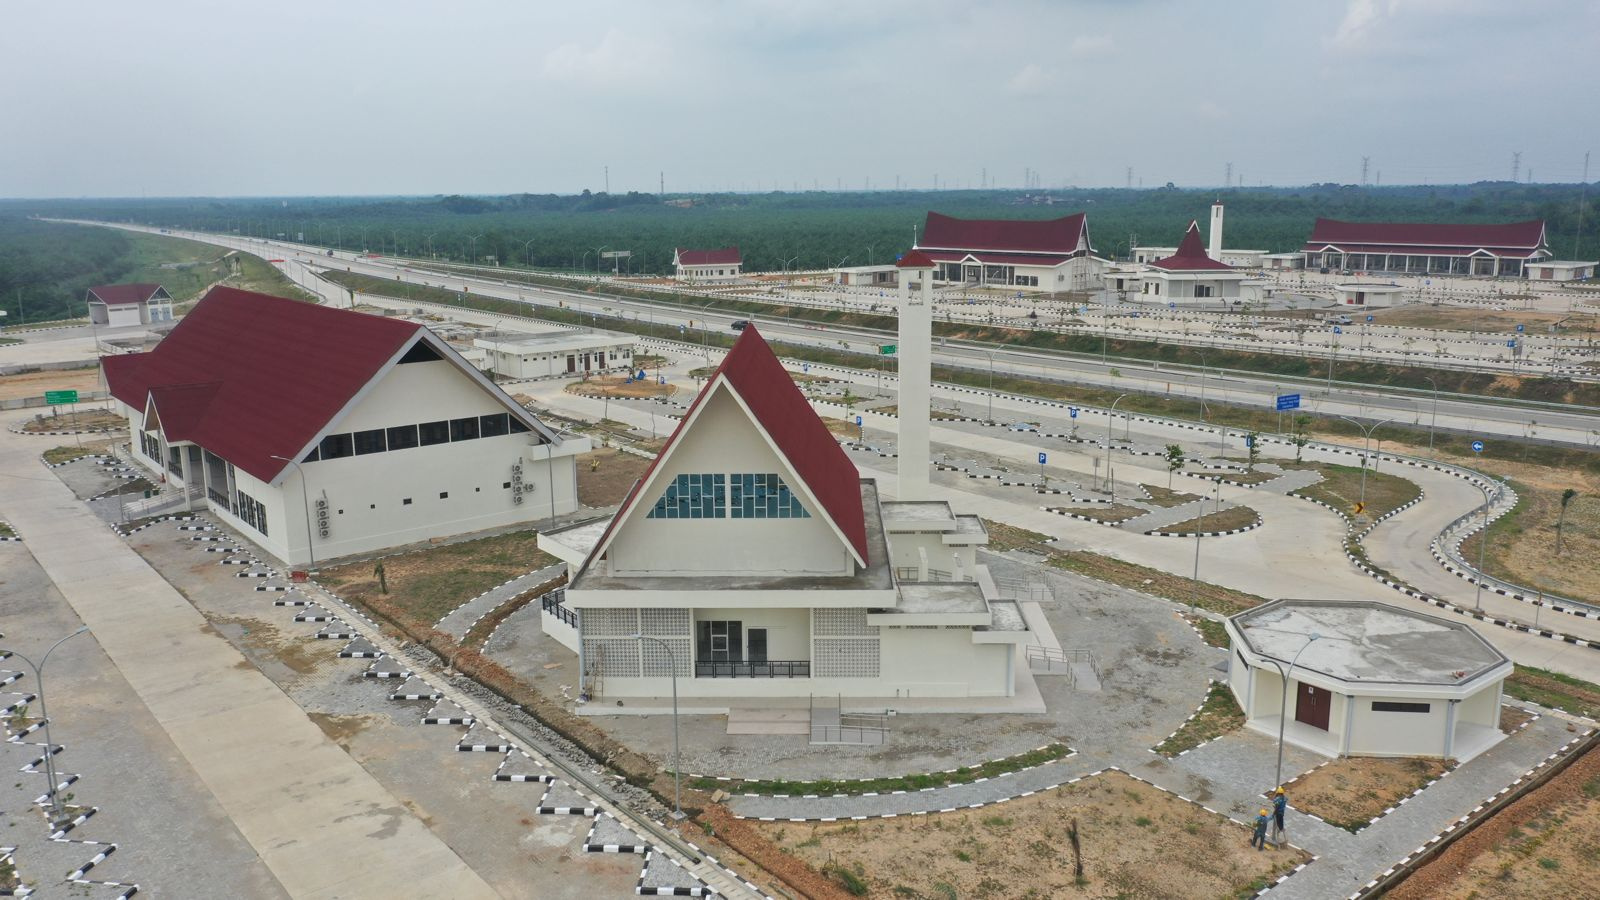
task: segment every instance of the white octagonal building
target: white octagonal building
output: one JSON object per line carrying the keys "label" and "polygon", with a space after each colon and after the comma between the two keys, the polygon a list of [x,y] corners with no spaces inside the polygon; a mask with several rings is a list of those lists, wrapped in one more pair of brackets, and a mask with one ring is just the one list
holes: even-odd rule
{"label": "white octagonal building", "polygon": [[1503,680],[1513,671],[1510,660],[1469,626],[1377,602],[1284,599],[1269,603],[1226,620],[1230,644],[1228,684],[1247,717],[1247,727],[1277,737],[1283,715],[1285,741],[1330,756],[1417,756],[1469,760],[1505,737],[1499,726]]}

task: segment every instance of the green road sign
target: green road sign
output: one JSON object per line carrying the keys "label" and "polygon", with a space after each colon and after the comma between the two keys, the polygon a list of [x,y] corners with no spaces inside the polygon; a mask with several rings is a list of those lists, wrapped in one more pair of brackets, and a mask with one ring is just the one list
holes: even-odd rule
{"label": "green road sign", "polygon": [[880,355],[895,355],[897,351],[897,345],[893,344],[888,344],[884,345],[881,345],[879,349]]}
{"label": "green road sign", "polygon": [[55,390],[45,392],[45,400],[48,405],[57,405],[74,404],[78,402],[80,393],[76,390]]}

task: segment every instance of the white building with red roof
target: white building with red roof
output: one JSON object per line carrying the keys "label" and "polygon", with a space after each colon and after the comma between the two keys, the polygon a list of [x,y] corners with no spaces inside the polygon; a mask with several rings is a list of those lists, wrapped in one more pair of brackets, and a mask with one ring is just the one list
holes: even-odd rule
{"label": "white building with red roof", "polygon": [[1202,241],[1197,222],[1191,221],[1183,239],[1172,255],[1149,262],[1142,271],[1124,277],[1126,283],[1120,286],[1129,289],[1137,285],[1140,295],[1153,301],[1177,303],[1190,303],[1217,300],[1239,300],[1243,295],[1242,285],[1248,277],[1246,273],[1209,256]]}
{"label": "white building with red roof", "polygon": [[415,542],[563,516],[577,510],[575,456],[591,446],[586,438],[562,437],[541,423],[431,331],[418,324],[220,287],[212,289],[152,351],[102,358],[107,385],[129,423],[132,454],[188,506],[202,506],[278,559],[295,566],[365,553]]}
{"label": "white building with red roof", "polygon": [[1095,256],[1089,237],[1085,212],[1048,220],[994,220],[960,219],[929,211],[916,247],[937,265],[935,279],[940,282],[1051,292],[1085,290],[1098,286],[1106,261]]}
{"label": "white building with red roof", "polygon": [[[922,470],[920,484],[905,477],[898,502],[883,497],[876,479],[863,477],[753,325],[744,330],[654,461],[612,517],[540,535],[540,547],[569,562],[575,572],[564,594],[544,604],[543,629],[578,654],[578,689],[594,701],[583,709],[596,713],[662,708],[674,689],[702,713],[768,705],[773,698],[841,697],[971,711],[1043,709],[1019,649],[1034,638],[1018,601],[1004,600],[975,553],[989,538],[979,517],[956,514],[948,502],[927,498],[927,436],[901,445],[901,464]],[[913,251],[903,262],[923,310],[931,305],[932,261]]]}
{"label": "white building with red roof", "polygon": [[86,300],[91,323],[112,327],[144,325],[173,321],[173,298],[160,284],[138,283],[96,286],[88,289]]}
{"label": "white building with red roof", "polygon": [[1319,218],[1302,249],[1306,268],[1344,272],[1403,273],[1522,277],[1530,263],[1549,258],[1544,220],[1499,224],[1360,223]]}
{"label": "white building with red roof", "polygon": [[691,281],[711,281],[737,279],[742,273],[742,255],[737,245],[716,249],[700,249],[674,248],[675,277],[680,280]]}

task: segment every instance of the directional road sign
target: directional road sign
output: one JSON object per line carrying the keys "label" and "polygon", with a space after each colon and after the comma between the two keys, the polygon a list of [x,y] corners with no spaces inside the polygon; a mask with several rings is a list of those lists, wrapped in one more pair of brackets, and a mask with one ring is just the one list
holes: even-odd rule
{"label": "directional road sign", "polygon": [[1047,460],[1047,453],[1042,451],[1038,453],[1038,461],[1040,465],[1046,464]]}
{"label": "directional road sign", "polygon": [[1075,419],[1078,415],[1079,411],[1077,407],[1069,407],[1069,417]]}
{"label": "directional road sign", "polygon": [[45,392],[45,400],[48,405],[58,405],[73,404],[78,402],[79,392],[76,390],[54,390]]}
{"label": "directional road sign", "polygon": [[884,345],[880,345],[879,349],[880,355],[895,355],[897,351],[897,345],[893,344],[888,344]]}
{"label": "directional road sign", "polygon": [[855,424],[859,426],[863,425],[863,417],[859,414],[855,416]]}
{"label": "directional road sign", "polygon": [[809,373],[809,363],[802,363],[802,369],[803,373]]}
{"label": "directional road sign", "polygon": [[665,376],[658,376],[658,385],[666,385],[666,380]]}
{"label": "directional road sign", "polygon": [[1476,453],[1481,453],[1484,449],[1484,443],[1480,440],[1474,440],[1471,445],[1471,449]]}
{"label": "directional road sign", "polygon": [[1338,326],[1333,327],[1333,334],[1337,335],[1342,334],[1342,329]]}
{"label": "directional road sign", "polygon": [[1516,339],[1509,339],[1506,341],[1506,345],[1511,348],[1515,348],[1517,345]]}
{"label": "directional road sign", "polygon": [[1515,330],[1519,333],[1525,332],[1525,324],[1516,324]]}
{"label": "directional road sign", "polygon": [[1296,409],[1300,407],[1301,395],[1297,394],[1287,394],[1285,395],[1278,395],[1276,399],[1276,410],[1281,411]]}

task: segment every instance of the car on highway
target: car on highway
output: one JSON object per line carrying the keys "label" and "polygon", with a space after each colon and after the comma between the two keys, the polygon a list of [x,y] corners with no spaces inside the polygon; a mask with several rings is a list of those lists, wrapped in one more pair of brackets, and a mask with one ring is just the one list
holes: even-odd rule
{"label": "car on highway", "polygon": [[743,331],[750,324],[749,320],[734,320],[731,325],[732,330],[739,331]]}

